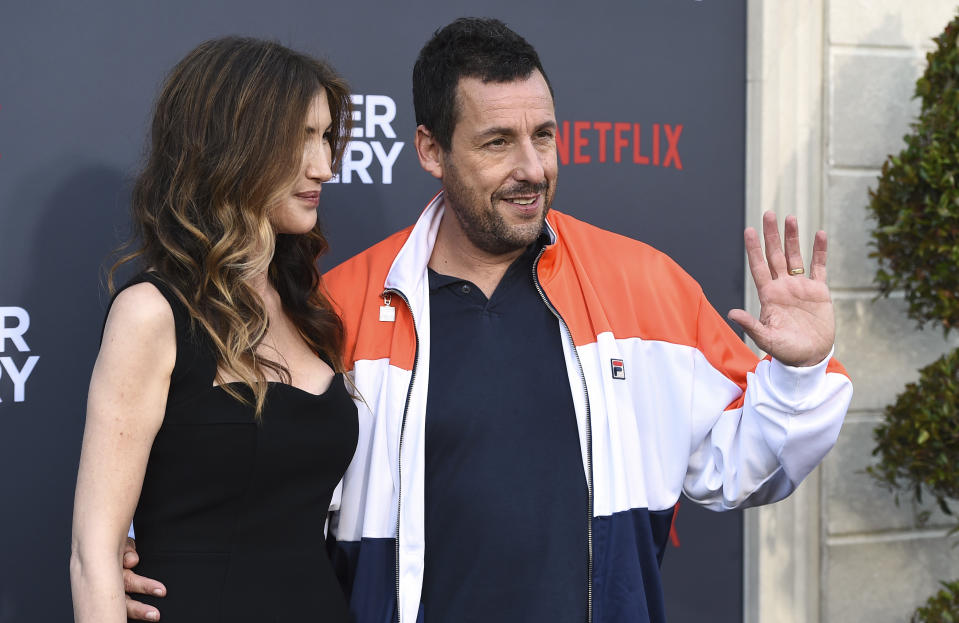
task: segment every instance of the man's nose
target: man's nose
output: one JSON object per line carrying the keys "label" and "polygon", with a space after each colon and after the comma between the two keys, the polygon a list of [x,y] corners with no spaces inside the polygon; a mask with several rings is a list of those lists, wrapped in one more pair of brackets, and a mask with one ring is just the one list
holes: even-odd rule
{"label": "man's nose", "polygon": [[547,156],[529,140],[519,142],[515,155],[516,159],[514,165],[513,175],[517,180],[533,183],[542,183],[545,179],[545,168],[543,159]]}

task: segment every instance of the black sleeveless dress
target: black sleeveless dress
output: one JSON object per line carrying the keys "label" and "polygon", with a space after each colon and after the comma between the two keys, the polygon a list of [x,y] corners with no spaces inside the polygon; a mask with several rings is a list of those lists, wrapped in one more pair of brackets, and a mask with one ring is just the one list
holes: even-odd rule
{"label": "black sleeveless dress", "polygon": [[315,395],[286,384],[271,382],[261,420],[255,421],[252,409],[213,385],[217,362],[207,335],[193,328],[186,308],[155,274],[143,273],[126,285],[147,281],[155,285],[171,305],[175,319],[177,352],[163,421],[151,451],[134,520],[137,549],[141,561],[135,572],[165,583],[167,597],[135,596],[138,600],[157,606],[163,623],[251,622],[349,622],[348,607],[326,552],[324,530],[332,494],[353,456],[358,436],[357,410],[338,373],[326,393]]}

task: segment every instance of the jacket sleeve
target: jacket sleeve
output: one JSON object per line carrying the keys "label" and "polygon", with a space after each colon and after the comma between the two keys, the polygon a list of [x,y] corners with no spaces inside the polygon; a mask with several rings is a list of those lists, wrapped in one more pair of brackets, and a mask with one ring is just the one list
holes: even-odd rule
{"label": "jacket sleeve", "polygon": [[771,503],[788,496],[816,466],[835,443],[852,395],[852,384],[842,366],[830,354],[822,363],[808,367],[790,367],[768,357],[759,361],[705,299],[700,296],[692,399],[691,451],[683,490],[691,499],[716,511]]}

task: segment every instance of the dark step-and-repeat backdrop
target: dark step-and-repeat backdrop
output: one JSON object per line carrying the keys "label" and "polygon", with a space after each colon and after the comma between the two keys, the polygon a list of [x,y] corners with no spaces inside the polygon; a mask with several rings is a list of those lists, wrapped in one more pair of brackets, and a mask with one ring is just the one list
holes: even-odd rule
{"label": "dark step-and-repeat backdrop", "polygon": [[[676,259],[701,283],[720,313],[742,305],[745,135],[745,0],[643,0],[608,2],[486,0],[482,3],[442,0],[389,3],[370,0],[336,3],[308,0],[168,2],[67,2],[40,0],[5,4],[0,14],[0,443],[0,623],[72,621],[68,568],[72,506],[87,388],[106,302],[101,267],[127,231],[130,186],[143,157],[149,111],[165,73],[200,41],[230,33],[265,37],[329,60],[352,84],[356,128],[338,184],[325,186],[320,212],[333,248],[323,263],[328,268],[413,221],[437,189],[437,182],[419,168],[412,145],[415,128],[410,87],[411,67],[421,46],[436,29],[462,15],[493,16],[505,21],[537,47],[555,89],[559,131],[560,184],[554,208],[659,247]],[[742,514],[711,513],[683,500],[663,567],[670,621],[742,621]]]}

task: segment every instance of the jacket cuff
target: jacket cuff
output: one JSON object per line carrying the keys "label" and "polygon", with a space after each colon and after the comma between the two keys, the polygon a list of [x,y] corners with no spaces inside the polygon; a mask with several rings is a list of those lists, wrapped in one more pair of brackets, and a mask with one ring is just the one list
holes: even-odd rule
{"label": "jacket cuff", "polygon": [[770,359],[769,378],[777,392],[788,400],[794,400],[799,401],[815,392],[825,379],[825,372],[829,362],[833,358],[834,345],[827,356],[819,363],[812,366],[792,366],[784,364],[774,358]]}

